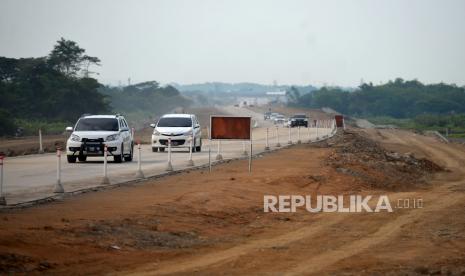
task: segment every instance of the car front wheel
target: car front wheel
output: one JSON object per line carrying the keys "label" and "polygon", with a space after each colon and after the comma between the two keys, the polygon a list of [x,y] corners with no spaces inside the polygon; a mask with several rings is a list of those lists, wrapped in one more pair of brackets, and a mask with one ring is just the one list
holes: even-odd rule
{"label": "car front wheel", "polygon": [[195,147],[195,151],[197,152],[201,152],[202,142],[202,140],[200,140],[200,145]]}
{"label": "car front wheel", "polygon": [[124,150],[124,146],[122,144],[121,147],[120,153],[119,155],[115,155],[114,158],[114,162],[117,163],[121,163],[123,161],[124,153],[123,155]]}
{"label": "car front wheel", "polygon": [[77,158],[76,156],[67,155],[67,159],[68,163],[75,163]]}
{"label": "car front wheel", "polygon": [[129,156],[125,156],[124,159],[125,161],[130,162],[133,160],[133,145],[131,145],[130,153]]}

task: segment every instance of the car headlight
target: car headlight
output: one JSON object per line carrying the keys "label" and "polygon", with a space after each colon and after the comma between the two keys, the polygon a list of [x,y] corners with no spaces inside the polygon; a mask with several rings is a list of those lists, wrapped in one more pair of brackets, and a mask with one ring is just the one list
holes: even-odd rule
{"label": "car headlight", "polygon": [[81,140],[81,139],[78,135],[72,134],[71,133],[70,139],[71,141],[80,142]]}
{"label": "car headlight", "polygon": [[186,136],[191,136],[192,134],[192,130],[190,130],[186,132],[183,134]]}
{"label": "car headlight", "polygon": [[161,135],[161,133],[159,131],[155,130],[153,131],[153,135],[157,135],[155,136]]}
{"label": "car headlight", "polygon": [[107,136],[106,141],[114,141],[119,139],[119,134],[115,134]]}

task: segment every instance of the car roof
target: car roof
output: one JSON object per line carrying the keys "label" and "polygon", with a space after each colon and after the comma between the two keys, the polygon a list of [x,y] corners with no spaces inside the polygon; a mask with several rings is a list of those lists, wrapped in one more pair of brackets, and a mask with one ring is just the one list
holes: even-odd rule
{"label": "car roof", "polygon": [[166,114],[161,117],[162,118],[169,117],[174,118],[172,117],[179,118],[190,118],[195,115],[191,114]]}
{"label": "car roof", "polygon": [[86,116],[81,117],[84,118],[112,118],[116,119],[117,117],[121,117],[123,116],[111,115],[88,115]]}

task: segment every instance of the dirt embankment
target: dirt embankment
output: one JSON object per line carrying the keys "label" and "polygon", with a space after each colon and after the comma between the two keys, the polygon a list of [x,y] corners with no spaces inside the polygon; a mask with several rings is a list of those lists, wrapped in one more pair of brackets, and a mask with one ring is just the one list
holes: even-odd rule
{"label": "dirt embankment", "polygon": [[[4,138],[0,139],[0,152],[2,152],[7,156],[13,156],[33,154],[37,154],[39,151],[39,136],[33,137],[25,137],[6,139]],[[63,148],[68,135],[43,135],[43,148],[44,152],[55,152],[58,146]]]}
{"label": "dirt embankment", "polygon": [[[424,185],[429,177],[434,173],[445,170],[442,167],[432,161],[425,158],[416,158],[412,152],[402,153],[385,149],[377,142],[367,137],[363,132],[351,129],[343,135],[339,134],[329,142],[325,142],[326,145],[335,149],[328,158],[328,164],[340,172],[360,179],[373,188],[396,190],[410,189],[415,185]],[[408,186],[404,185],[408,182]]]}
{"label": "dirt embankment", "polygon": [[[123,274],[234,274],[238,275],[263,274],[378,274],[465,273],[465,220],[463,209],[465,185],[463,175],[459,173],[452,179],[441,178],[441,173],[430,182],[431,169],[418,159],[399,153],[400,160],[388,161],[393,153],[385,151],[361,135],[349,133],[335,140],[314,145],[299,145],[271,154],[265,154],[254,161],[253,172],[248,174],[246,161],[237,161],[215,167],[210,175],[205,169],[181,174],[134,186],[123,187],[74,197],[63,201],[23,210],[3,211],[0,216],[0,273],[29,273],[94,274],[112,273]],[[425,201],[424,209],[404,209],[389,213],[323,213],[317,214],[300,211],[293,213],[263,213],[263,195],[313,195],[385,194],[387,189],[391,198],[422,197]],[[426,185],[396,176],[408,176],[414,165],[416,170],[411,175],[419,176]],[[423,147],[421,137],[410,147]],[[441,160],[446,164],[456,164],[450,160]],[[432,154],[432,159],[446,157]],[[387,169],[379,164],[391,163]],[[458,153],[452,158],[459,159],[462,153]],[[375,185],[378,180],[382,187]]]}

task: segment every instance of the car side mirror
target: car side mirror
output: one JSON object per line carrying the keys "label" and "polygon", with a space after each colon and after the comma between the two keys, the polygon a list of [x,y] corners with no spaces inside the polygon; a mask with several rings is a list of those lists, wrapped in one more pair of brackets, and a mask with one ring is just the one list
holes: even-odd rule
{"label": "car side mirror", "polygon": [[72,132],[73,131],[73,127],[66,127],[66,131],[68,132]]}
{"label": "car side mirror", "polygon": [[201,125],[197,124],[196,123],[195,128],[199,128],[200,126]]}
{"label": "car side mirror", "polygon": [[155,128],[157,126],[153,123],[149,125],[151,126],[149,127]]}

